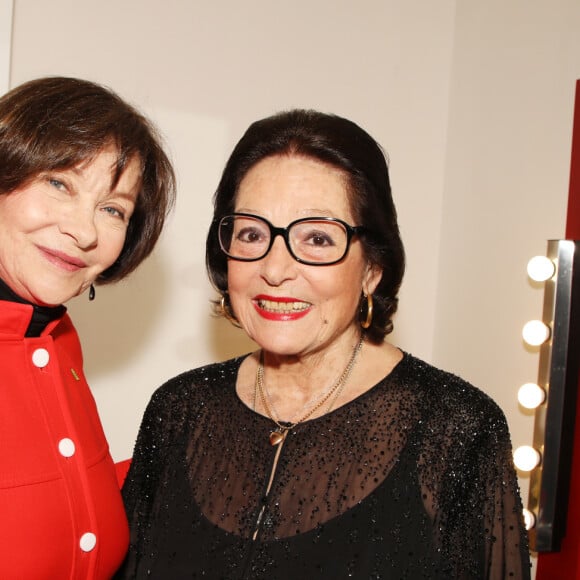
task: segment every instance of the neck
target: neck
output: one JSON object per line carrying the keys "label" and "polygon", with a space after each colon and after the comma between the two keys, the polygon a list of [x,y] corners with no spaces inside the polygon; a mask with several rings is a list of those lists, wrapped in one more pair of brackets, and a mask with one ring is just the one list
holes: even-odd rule
{"label": "neck", "polygon": [[338,377],[350,359],[354,350],[360,339],[360,332],[349,330],[328,345],[318,350],[313,350],[307,354],[281,355],[270,351],[266,348],[262,349],[265,381],[271,394],[281,391],[283,396],[287,396],[291,393],[308,398],[324,389],[325,385],[329,384]]}
{"label": "neck", "polygon": [[25,336],[30,337],[35,336],[39,336],[46,327],[48,323],[61,317],[66,312],[66,308],[61,305],[53,307],[40,306],[32,303],[24,299],[17,294],[0,278],[0,300],[29,305],[33,308],[32,316],[27,330]]}
{"label": "neck", "polygon": [[17,294],[0,278],[0,300],[2,300],[26,304],[31,304],[30,302],[24,299]]}
{"label": "neck", "polygon": [[[314,365],[301,365],[298,369],[293,365],[290,373],[285,372],[286,367],[265,367],[264,358],[264,352],[261,353],[256,379],[254,394],[259,400],[255,401],[254,408],[261,407],[271,418],[289,422],[302,421],[301,417],[305,414],[310,418],[330,411],[348,381],[350,375],[362,346],[362,336],[350,346],[347,356],[343,352],[341,357],[335,357],[331,364],[329,360],[319,361]],[[275,388],[272,388],[271,379],[275,373]]]}

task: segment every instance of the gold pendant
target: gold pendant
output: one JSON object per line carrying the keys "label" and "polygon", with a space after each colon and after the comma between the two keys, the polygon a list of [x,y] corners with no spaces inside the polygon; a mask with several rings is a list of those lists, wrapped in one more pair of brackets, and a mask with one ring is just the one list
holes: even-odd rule
{"label": "gold pendant", "polygon": [[278,430],[271,432],[269,439],[271,446],[275,446],[279,444],[284,440],[286,435],[286,431],[282,432]]}

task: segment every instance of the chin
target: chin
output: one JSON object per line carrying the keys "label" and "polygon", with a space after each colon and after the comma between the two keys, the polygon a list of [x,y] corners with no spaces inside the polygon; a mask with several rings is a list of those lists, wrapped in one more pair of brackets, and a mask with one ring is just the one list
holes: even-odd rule
{"label": "chin", "polygon": [[46,299],[36,299],[32,301],[34,303],[40,306],[45,307],[54,307],[62,305],[66,301],[60,301],[55,299],[51,299],[50,298]]}
{"label": "chin", "polygon": [[31,300],[38,305],[52,307],[61,305],[65,303],[76,295],[69,292],[41,291],[33,296],[35,297]]}
{"label": "chin", "polygon": [[297,344],[296,341],[286,340],[280,340],[280,337],[270,337],[264,336],[253,340],[264,350],[279,356],[297,356],[307,350],[308,346],[304,344]]}

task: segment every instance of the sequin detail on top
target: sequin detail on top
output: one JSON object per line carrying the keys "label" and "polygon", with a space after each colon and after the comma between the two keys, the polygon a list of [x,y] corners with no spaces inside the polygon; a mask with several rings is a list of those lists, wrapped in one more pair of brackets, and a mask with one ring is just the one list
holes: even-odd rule
{"label": "sequin detail on top", "polygon": [[406,354],[390,375],[351,403],[290,430],[277,460],[274,478],[266,495],[277,449],[263,436],[272,422],[243,405],[236,395],[235,384],[241,358],[190,371],[171,380],[154,394],[143,419],[132,465],[123,491],[132,532],[131,549],[119,578],[174,578],[281,579],[290,578],[479,579],[530,578],[529,559],[516,477],[511,463],[511,444],[504,414],[490,398],[464,381]]}

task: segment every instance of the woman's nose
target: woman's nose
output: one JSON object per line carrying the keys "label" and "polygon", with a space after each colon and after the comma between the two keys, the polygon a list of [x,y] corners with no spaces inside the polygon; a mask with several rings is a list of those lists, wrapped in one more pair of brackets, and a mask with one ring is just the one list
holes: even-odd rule
{"label": "woman's nose", "polygon": [[298,263],[292,256],[289,251],[282,236],[277,236],[273,243],[271,248],[267,255],[261,260],[262,270],[262,276],[271,286],[278,286],[288,279],[294,278],[296,273],[296,267]]}
{"label": "woman's nose", "polygon": [[98,238],[98,234],[95,219],[95,213],[93,208],[76,205],[68,210],[60,222],[60,231],[74,239],[78,247],[86,250],[96,245]]}

